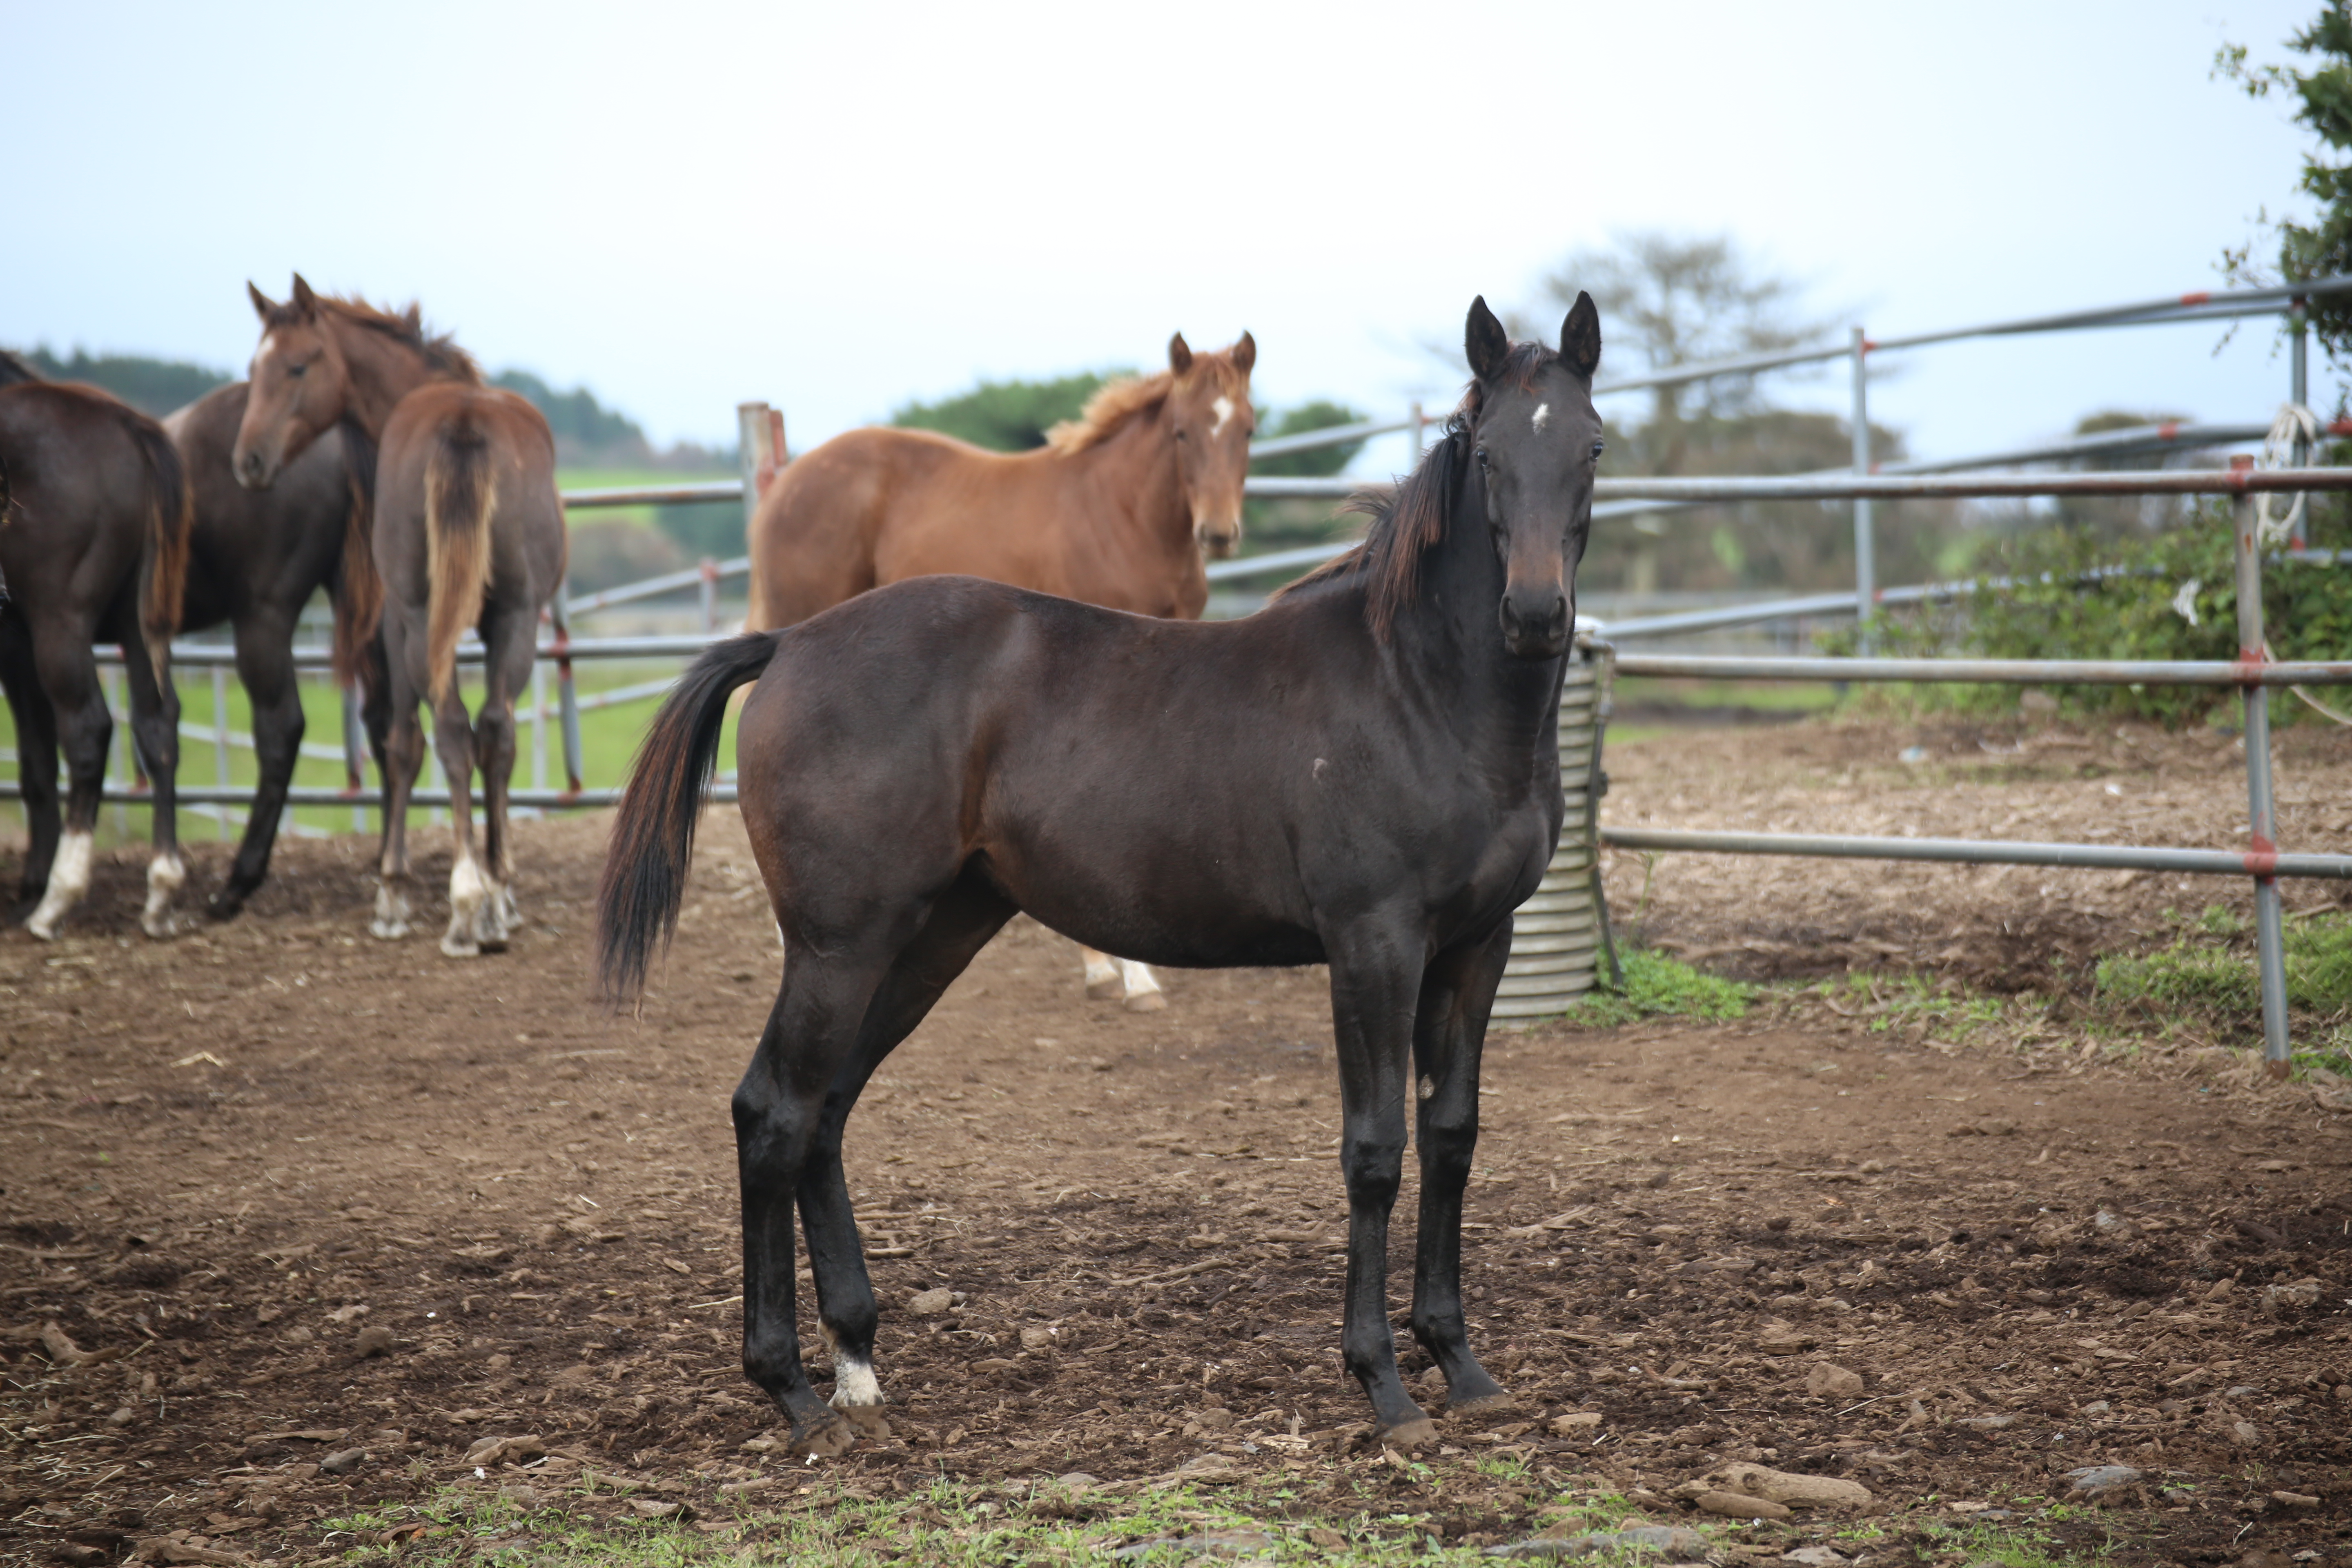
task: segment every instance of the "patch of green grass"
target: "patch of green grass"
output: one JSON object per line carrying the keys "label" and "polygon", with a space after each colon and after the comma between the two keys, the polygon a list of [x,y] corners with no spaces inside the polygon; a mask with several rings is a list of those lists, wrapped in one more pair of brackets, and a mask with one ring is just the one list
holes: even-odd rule
{"label": "patch of green grass", "polygon": [[2011,1005],[2002,999],[1935,983],[1928,976],[1914,972],[1883,976],[1855,973],[1818,983],[1812,992],[1832,1001],[1852,1000],[1867,1004],[1872,1016],[1867,1027],[1876,1034],[1906,1026],[1923,1028],[1960,1039],[2004,1020]]}
{"label": "patch of green grass", "polygon": [[2002,1524],[1929,1523],[1923,1531],[1928,1550],[1939,1556],[1950,1552],[1952,1561],[1976,1564],[2000,1564],[2004,1568],[2076,1568],[2084,1559],[2063,1550],[2054,1535],[2032,1524]]}
{"label": "patch of green grass", "polygon": [[[2103,958],[2095,968],[2095,991],[2101,1002],[2112,1005],[2143,1005],[2155,1011],[2242,1017],[2260,1007],[2259,984],[2252,954],[2243,945],[2223,946],[2183,938],[2156,953]],[[2288,923],[2284,935],[2288,1002],[2291,1007],[2322,1015],[2338,1015],[2352,1005],[2352,918],[2323,914]],[[2234,933],[2235,922],[2227,910],[2209,909],[2197,923],[2201,932]]]}
{"label": "patch of green grass", "polygon": [[[788,1470],[766,1498],[741,1497],[698,1521],[599,1520],[581,1509],[584,1488],[546,1506],[525,1508],[480,1489],[452,1488],[416,1504],[382,1504],[323,1521],[331,1561],[360,1568],[399,1563],[403,1568],[480,1563],[534,1568],[718,1568],[723,1564],[789,1563],[799,1568],[877,1568],[883,1564],[970,1565],[1102,1561],[1129,1545],[1219,1531],[1248,1531],[1270,1538],[1271,1549],[1249,1552],[1252,1561],[1360,1564],[1470,1563],[1484,1561],[1480,1548],[1444,1545],[1439,1538],[1440,1498],[1404,1503],[1368,1482],[1334,1497],[1328,1511],[1302,1518],[1293,1490],[1198,1492],[1189,1488],[1152,1489],[1129,1497],[1097,1492],[1067,1499],[1052,1482],[965,1485],[944,1479],[898,1496],[874,1498],[820,1481],[810,1494],[786,1498]],[[1637,1511],[1614,1494],[1575,1498],[1564,1509],[1580,1529],[1612,1529]],[[1171,1550],[1127,1560],[1149,1563],[1215,1561]]]}
{"label": "patch of green grass", "polygon": [[1710,1020],[1735,1019],[1743,1016],[1759,990],[1759,986],[1705,973],[1662,952],[1646,949],[1627,949],[1621,953],[1625,983],[1622,991],[1595,991],[1580,999],[1567,1014],[1569,1020],[1598,1027],[1614,1026],[1651,1016],[1672,1016]]}

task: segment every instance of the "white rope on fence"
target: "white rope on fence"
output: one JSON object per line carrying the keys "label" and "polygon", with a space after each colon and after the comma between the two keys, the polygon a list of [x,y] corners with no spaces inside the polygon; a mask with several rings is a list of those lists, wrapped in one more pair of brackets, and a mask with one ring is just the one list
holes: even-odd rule
{"label": "white rope on fence", "polygon": [[[2315,412],[2305,405],[2291,403],[2282,405],[2267,435],[2258,462],[2266,469],[2295,467],[2306,452],[2315,452],[2322,437],[2322,426]],[[2273,518],[2271,510],[2277,498],[2273,493],[2258,493],[2255,498],[2256,536],[2258,546],[2281,546],[2295,535],[2306,515],[2309,491],[2295,491],[2284,516]],[[2302,702],[2338,725],[2352,727],[2352,717],[2316,699],[2301,685],[2287,689]],[[2262,649],[2265,661],[2277,662],[2267,638]]]}

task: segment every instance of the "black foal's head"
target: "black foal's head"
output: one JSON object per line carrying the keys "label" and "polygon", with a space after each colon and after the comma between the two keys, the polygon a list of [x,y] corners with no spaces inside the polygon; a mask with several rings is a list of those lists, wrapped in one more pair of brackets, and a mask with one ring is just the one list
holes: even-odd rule
{"label": "black foal's head", "polygon": [[1466,323],[1465,350],[1475,381],[1468,437],[1482,482],[1487,525],[1507,576],[1497,615],[1506,647],[1514,657],[1547,660],[1566,651],[1572,631],[1574,572],[1586,545],[1595,471],[1602,447],[1602,427],[1591,394],[1601,346],[1597,310],[1589,294],[1580,292],[1564,322],[1558,353],[1537,342],[1514,344],[1481,297],[1473,302]]}

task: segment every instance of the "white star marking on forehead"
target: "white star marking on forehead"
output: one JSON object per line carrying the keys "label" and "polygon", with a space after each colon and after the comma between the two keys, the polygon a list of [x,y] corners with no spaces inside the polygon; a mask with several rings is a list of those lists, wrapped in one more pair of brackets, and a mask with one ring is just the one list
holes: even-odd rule
{"label": "white star marking on forehead", "polygon": [[1213,437],[1220,433],[1234,413],[1235,405],[1230,397],[1220,395],[1214,399],[1212,405],[1215,417],[1211,432]]}
{"label": "white star marking on forehead", "polygon": [[1538,431],[1544,428],[1549,418],[1549,403],[1538,405],[1532,416],[1532,427]]}

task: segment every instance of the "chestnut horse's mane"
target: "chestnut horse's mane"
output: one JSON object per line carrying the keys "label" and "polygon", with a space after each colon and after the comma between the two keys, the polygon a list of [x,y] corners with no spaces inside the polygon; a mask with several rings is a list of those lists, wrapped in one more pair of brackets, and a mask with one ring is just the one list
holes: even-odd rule
{"label": "chestnut horse's mane", "polygon": [[[421,326],[414,306],[406,312],[393,312],[358,298],[320,294],[313,296],[321,309],[352,324],[388,336],[418,353],[435,373],[478,385],[485,380],[479,364],[469,353],[457,345],[451,333],[427,333]],[[300,307],[290,300],[272,308],[268,326],[289,325],[300,320]]]}
{"label": "chestnut horse's mane", "polygon": [[[1475,379],[1444,426],[1444,434],[1389,497],[1360,493],[1344,509],[1373,519],[1361,544],[1276,591],[1271,600],[1328,584],[1368,578],[1365,614],[1377,639],[1386,642],[1398,615],[1415,596],[1422,555],[1445,536],[1453,497],[1468,455],[1472,431],[1483,404],[1484,389]],[[1538,342],[1515,342],[1494,380],[1524,390],[1558,354]]]}
{"label": "chestnut horse's mane", "polygon": [[[1115,378],[1092,395],[1077,419],[1060,422],[1045,432],[1048,449],[1066,456],[1081,452],[1111,437],[1131,418],[1155,410],[1166,401],[1174,385],[1174,373],[1164,370],[1149,376]],[[1244,376],[1233,364],[1230,350],[1196,353],[1193,363],[1216,376],[1223,389],[1237,393],[1246,384]]]}

